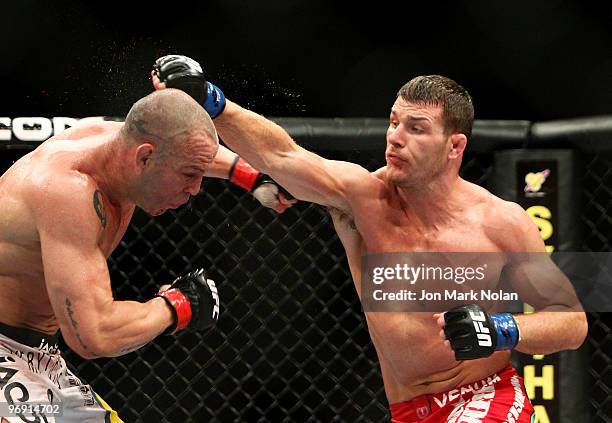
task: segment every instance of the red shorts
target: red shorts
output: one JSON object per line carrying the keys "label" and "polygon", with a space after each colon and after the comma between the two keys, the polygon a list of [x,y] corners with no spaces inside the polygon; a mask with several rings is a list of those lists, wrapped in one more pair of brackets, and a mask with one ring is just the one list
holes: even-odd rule
{"label": "red shorts", "polygon": [[497,422],[520,423],[530,423],[534,409],[525,391],[522,379],[512,367],[509,365],[501,371],[482,380],[440,393],[424,395],[405,402],[391,404],[391,422],[396,423],[409,423],[413,422],[428,423],[488,423]]}

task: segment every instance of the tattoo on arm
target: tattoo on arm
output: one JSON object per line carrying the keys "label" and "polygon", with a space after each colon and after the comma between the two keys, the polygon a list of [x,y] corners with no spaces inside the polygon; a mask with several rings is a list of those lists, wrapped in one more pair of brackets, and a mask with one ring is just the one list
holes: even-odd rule
{"label": "tattoo on arm", "polygon": [[79,334],[77,329],[78,325],[78,324],[74,318],[74,312],[72,309],[72,304],[69,298],[65,299],[66,310],[69,317],[72,325],[74,329],[75,336],[79,342],[82,348],[90,353],[96,357],[98,357],[98,355],[93,354],[89,349],[84,343]]}
{"label": "tattoo on arm", "polygon": [[100,196],[100,192],[101,191],[97,190],[94,193],[93,198],[93,202],[94,208],[101,222],[102,227],[105,228],[106,226],[106,217],[101,201]]}

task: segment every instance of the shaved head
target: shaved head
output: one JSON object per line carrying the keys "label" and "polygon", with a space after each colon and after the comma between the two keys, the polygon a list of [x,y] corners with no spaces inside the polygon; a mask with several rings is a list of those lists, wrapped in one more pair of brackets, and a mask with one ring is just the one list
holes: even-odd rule
{"label": "shaved head", "polygon": [[121,146],[118,154],[125,157],[128,168],[132,170],[125,182],[127,195],[137,205],[155,216],[186,202],[199,192],[200,186],[208,168],[213,162],[219,147],[218,137],[211,118],[199,104],[183,91],[172,89],[165,89],[151,93],[134,104],[128,114],[120,136],[115,144]]}
{"label": "shaved head", "polygon": [[187,94],[182,91],[174,89],[164,89],[152,93],[136,102],[129,111],[123,130],[124,137],[137,144],[148,142],[155,145],[162,151],[185,147],[179,144],[187,143],[196,136],[205,133],[210,141],[218,144],[218,137],[211,119],[201,106]]}

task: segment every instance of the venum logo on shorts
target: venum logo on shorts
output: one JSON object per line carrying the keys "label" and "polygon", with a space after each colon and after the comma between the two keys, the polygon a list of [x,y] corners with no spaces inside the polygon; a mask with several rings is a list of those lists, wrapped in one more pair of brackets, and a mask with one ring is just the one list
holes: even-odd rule
{"label": "venum logo on shorts", "polygon": [[0,117],[0,142],[22,141],[33,142],[41,142],[62,131],[69,127],[74,126],[78,121],[78,119],[66,117],[55,117],[51,118],[39,117],[18,117],[12,119],[8,117]]}
{"label": "venum logo on shorts", "polygon": [[472,398],[464,402],[463,400],[457,404],[449,416],[447,420],[448,423],[464,423],[468,422],[473,423],[482,423],[487,416],[492,401],[495,395],[495,386],[486,386],[472,396]]}
{"label": "venum logo on shorts", "polygon": [[463,398],[463,394],[475,394],[480,393],[487,387],[495,384],[501,381],[500,377],[496,373],[486,379],[462,386],[444,393],[440,399],[435,394],[433,397],[434,401],[439,408],[443,408],[447,403],[451,403],[459,398]]}
{"label": "venum logo on shorts", "polygon": [[470,315],[472,319],[475,330],[477,334],[478,345],[482,347],[492,347],[492,339],[490,335],[490,330],[482,324],[486,321],[485,313],[481,312],[477,313],[470,311]]}

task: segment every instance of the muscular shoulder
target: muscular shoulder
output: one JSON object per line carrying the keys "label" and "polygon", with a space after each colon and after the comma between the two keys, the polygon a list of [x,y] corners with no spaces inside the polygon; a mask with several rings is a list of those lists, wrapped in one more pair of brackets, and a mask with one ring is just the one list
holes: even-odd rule
{"label": "muscular shoulder", "polygon": [[82,202],[86,197],[90,197],[97,188],[97,184],[92,177],[74,169],[58,168],[47,166],[43,169],[39,169],[37,176],[33,177],[28,190],[32,202],[42,202],[57,207],[61,206],[65,204],[73,206]]}
{"label": "muscular shoulder", "polygon": [[372,171],[372,176],[382,181],[386,180],[385,179],[386,171],[386,166],[384,167],[382,167],[373,172]]}
{"label": "muscular shoulder", "polygon": [[342,176],[345,181],[351,188],[356,189],[363,186],[368,187],[380,180],[376,175],[376,172],[371,172],[359,165],[351,162],[337,161],[331,161],[337,170],[341,172]]}
{"label": "muscular shoulder", "polygon": [[[359,208],[365,200],[376,196],[376,192],[384,188],[384,183],[376,174],[371,172],[359,165],[351,162],[335,161],[327,161],[334,169],[334,174],[338,177],[337,181],[338,189],[343,192],[350,208],[346,209],[342,208],[341,212],[350,214],[354,211],[355,207]],[[341,209],[337,205],[335,209]]]}
{"label": "muscular shoulder", "polygon": [[376,200],[386,195],[386,188],[385,169],[384,167],[372,172],[352,163],[343,162],[348,165],[347,170],[350,174],[348,178],[349,182],[349,186],[348,190],[350,194],[349,200],[352,206],[350,210],[341,210],[340,208],[328,206],[326,208],[332,219],[335,227],[338,232],[358,232],[354,220],[354,212],[369,207],[368,200]]}
{"label": "muscular shoulder", "polygon": [[500,247],[504,251],[530,252],[535,251],[546,251],[537,227],[523,208],[516,203],[504,200],[489,193],[489,197],[484,204],[484,220],[485,228],[490,236]]}
{"label": "muscular shoulder", "polygon": [[355,165],[360,169],[352,174],[353,178],[353,182],[355,182],[355,191],[361,191],[370,195],[374,195],[375,192],[383,190],[387,187],[386,171],[386,167],[379,168],[375,171],[371,172],[361,166]]}
{"label": "muscular shoulder", "polygon": [[74,232],[75,237],[98,239],[102,226],[103,215],[101,195],[95,182],[90,176],[74,170],[61,170],[53,172],[48,170],[33,180],[28,189],[28,203],[39,230],[59,230],[69,232]]}

